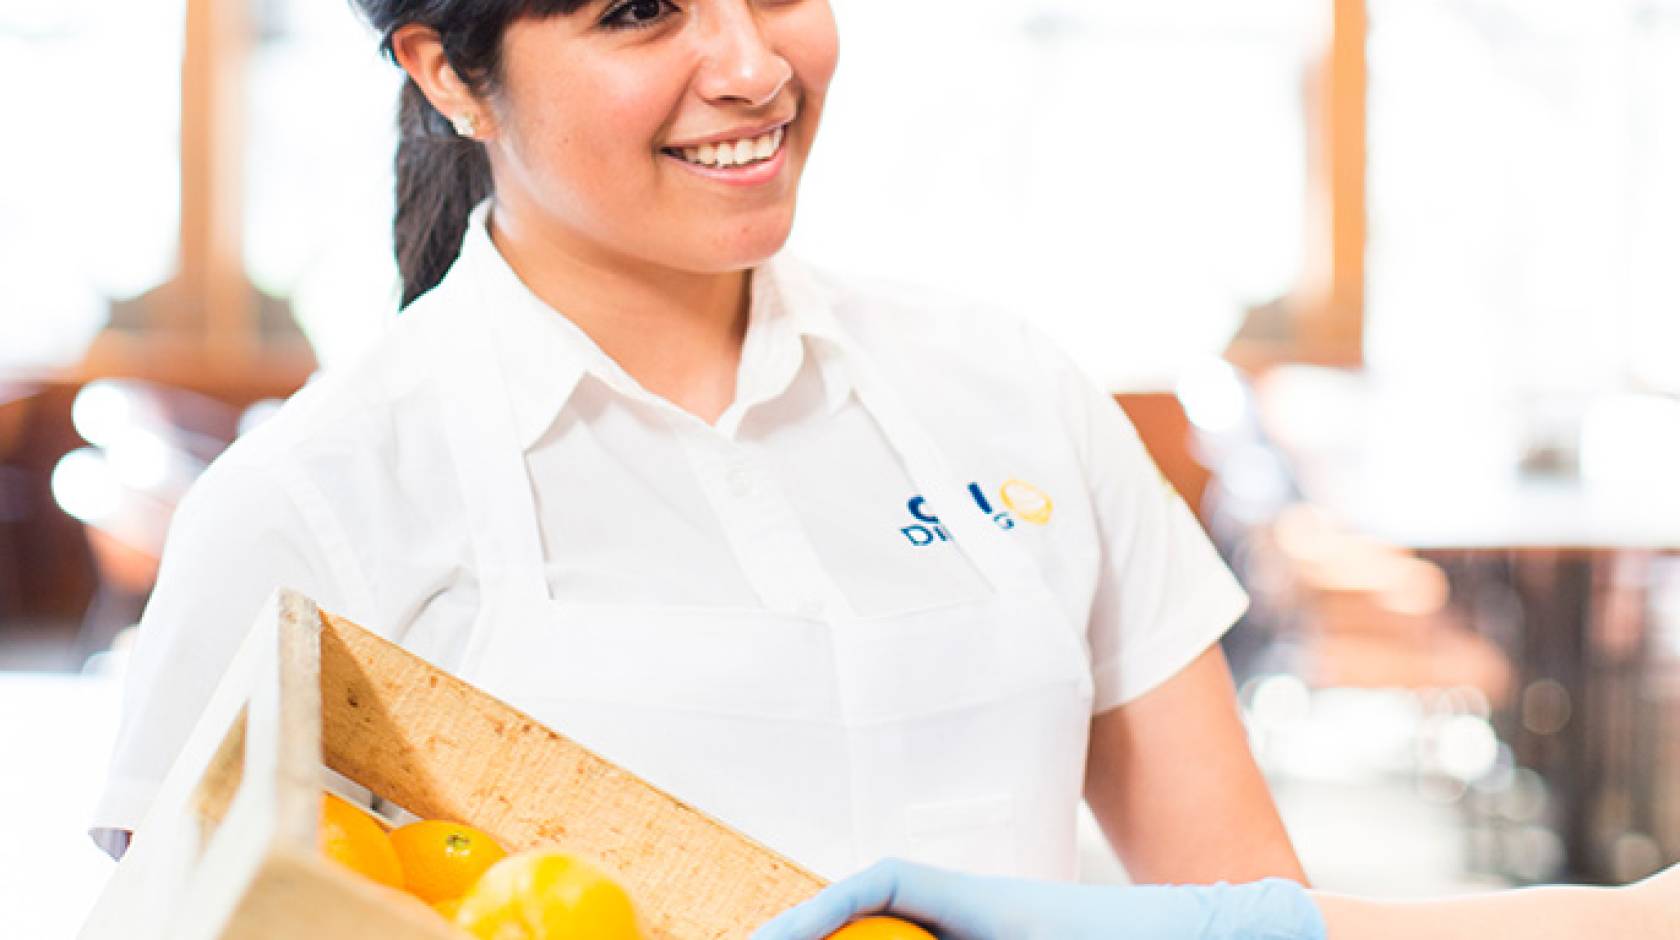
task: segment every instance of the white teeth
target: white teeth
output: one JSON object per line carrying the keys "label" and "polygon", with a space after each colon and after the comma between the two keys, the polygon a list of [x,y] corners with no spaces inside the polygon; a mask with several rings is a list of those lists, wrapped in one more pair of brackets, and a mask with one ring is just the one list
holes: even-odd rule
{"label": "white teeth", "polygon": [[778,128],[757,138],[682,148],[681,156],[689,162],[704,166],[713,166],[724,168],[744,165],[773,158],[780,149],[785,139],[785,128]]}

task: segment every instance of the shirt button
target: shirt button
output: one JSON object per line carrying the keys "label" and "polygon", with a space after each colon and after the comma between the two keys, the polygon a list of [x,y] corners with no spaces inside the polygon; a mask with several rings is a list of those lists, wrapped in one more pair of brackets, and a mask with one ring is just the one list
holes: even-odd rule
{"label": "shirt button", "polygon": [[727,483],[730,490],[737,498],[746,498],[752,494],[754,487],[751,473],[745,467],[734,467],[727,473]]}
{"label": "shirt button", "polygon": [[807,598],[800,601],[795,605],[794,614],[812,620],[822,619],[824,614],[824,605],[820,601]]}

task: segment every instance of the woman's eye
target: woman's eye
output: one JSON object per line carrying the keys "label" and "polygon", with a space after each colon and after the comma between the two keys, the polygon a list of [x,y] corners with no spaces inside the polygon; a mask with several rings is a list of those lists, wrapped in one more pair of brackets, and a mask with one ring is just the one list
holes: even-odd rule
{"label": "woman's eye", "polygon": [[624,29],[648,27],[654,25],[663,19],[671,12],[676,12],[676,8],[670,0],[627,0],[614,6],[601,20],[602,25],[611,29]]}

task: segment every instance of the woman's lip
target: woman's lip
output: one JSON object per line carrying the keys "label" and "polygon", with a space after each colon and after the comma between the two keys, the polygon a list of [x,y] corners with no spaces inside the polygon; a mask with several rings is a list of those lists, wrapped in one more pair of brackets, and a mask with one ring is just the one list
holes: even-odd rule
{"label": "woman's lip", "polygon": [[714,145],[725,142],[734,142],[742,140],[755,140],[780,128],[786,129],[795,119],[791,117],[756,128],[747,128],[736,131],[729,131],[708,137],[684,142],[664,145],[668,149],[679,151],[708,144]]}
{"label": "woman's lip", "polygon": [[741,187],[752,187],[766,184],[779,177],[786,164],[790,140],[785,138],[772,158],[743,166],[724,168],[700,165],[692,163],[680,156],[662,151],[661,156],[702,177],[729,185]]}

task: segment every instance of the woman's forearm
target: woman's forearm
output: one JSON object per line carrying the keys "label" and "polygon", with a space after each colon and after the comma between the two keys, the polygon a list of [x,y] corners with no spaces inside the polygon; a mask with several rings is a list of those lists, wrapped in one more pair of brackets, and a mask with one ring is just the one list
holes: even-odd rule
{"label": "woman's forearm", "polygon": [[1314,892],[1312,897],[1325,918],[1329,940],[1492,940],[1507,936],[1524,940],[1577,940],[1600,937],[1622,940],[1680,940],[1680,869],[1636,885],[1618,888],[1549,887],[1432,901],[1382,902]]}

